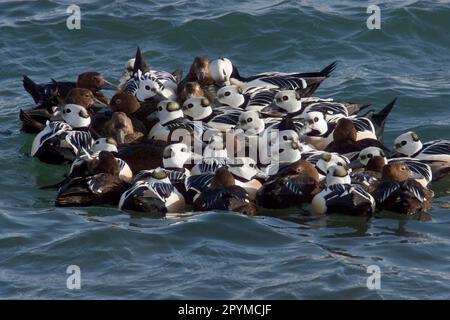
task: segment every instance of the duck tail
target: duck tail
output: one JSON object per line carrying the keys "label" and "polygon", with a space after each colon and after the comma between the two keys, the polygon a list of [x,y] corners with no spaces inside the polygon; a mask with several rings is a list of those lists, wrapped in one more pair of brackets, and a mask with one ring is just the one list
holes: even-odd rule
{"label": "duck tail", "polygon": [[63,180],[59,182],[52,185],[49,185],[40,187],[40,189],[44,190],[49,189],[58,189],[62,187],[67,181],[66,179],[64,180]]}
{"label": "duck tail", "polygon": [[390,113],[395,105],[396,101],[397,101],[397,97],[396,97],[381,110],[377,113],[373,113],[371,117],[371,120],[375,127],[377,137],[382,137],[384,133],[384,129],[387,118]]}
{"label": "duck tail", "polygon": [[27,113],[24,110],[20,109],[19,116],[19,117],[22,122],[22,126],[25,131],[35,132],[39,132],[43,129],[44,129],[46,125],[35,120]]}
{"label": "duck tail", "polygon": [[133,71],[133,74],[137,73],[138,70],[140,70],[144,73],[149,71],[150,69],[149,65],[146,62],[142,54],[140,47],[138,46],[136,51],[135,60]]}
{"label": "duck tail", "polygon": [[24,89],[31,95],[35,103],[37,104],[41,101],[42,97],[41,93],[39,89],[39,85],[37,84],[27,76],[25,75],[23,75],[23,79],[22,81]]}
{"label": "duck tail", "polygon": [[327,77],[329,77],[332,71],[334,71],[336,67],[337,63],[337,61],[335,61],[333,62],[324,68],[319,72],[322,76]]}

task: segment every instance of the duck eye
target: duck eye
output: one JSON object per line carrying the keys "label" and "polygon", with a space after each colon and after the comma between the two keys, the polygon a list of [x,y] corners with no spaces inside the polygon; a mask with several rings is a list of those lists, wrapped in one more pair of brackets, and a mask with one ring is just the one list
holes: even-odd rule
{"label": "duck eye", "polygon": [[120,104],[122,102],[121,99],[117,99],[116,98],[115,103]]}
{"label": "duck eye", "polygon": [[147,91],[152,89],[150,87],[149,85],[148,85],[146,85],[145,88]]}
{"label": "duck eye", "polygon": [[162,106],[158,107],[158,111],[162,111],[164,109],[161,107]]}
{"label": "duck eye", "polygon": [[186,152],[186,148],[182,147],[184,148],[181,148],[181,152]]}
{"label": "duck eye", "polygon": [[191,103],[189,104],[188,105],[187,107],[189,108],[189,109],[194,107],[195,106]]}
{"label": "duck eye", "polygon": [[250,118],[247,118],[247,123],[253,122],[251,121],[254,119]]}
{"label": "duck eye", "polygon": [[101,141],[96,141],[95,143],[97,146],[100,142]]}
{"label": "duck eye", "polygon": [[69,109],[65,109],[66,114],[67,113],[71,113],[71,109],[67,108]]}
{"label": "duck eye", "polygon": [[288,96],[284,96],[282,97],[283,101],[287,101],[289,99]]}
{"label": "duck eye", "polygon": [[284,139],[285,141],[289,139],[288,138],[285,134],[283,137],[283,141]]}
{"label": "duck eye", "polygon": [[361,160],[365,160],[366,159],[366,155],[362,155],[360,158]]}
{"label": "duck eye", "polygon": [[284,151],[284,149],[280,149],[279,152],[279,153],[283,153]]}
{"label": "duck eye", "polygon": [[231,94],[231,92],[229,91],[227,91],[223,94],[226,96],[230,96]]}
{"label": "duck eye", "polygon": [[407,141],[401,141],[401,145],[404,146],[407,144]]}
{"label": "duck eye", "polygon": [[344,165],[340,162],[335,163],[339,166],[343,166]]}
{"label": "duck eye", "polygon": [[367,156],[370,160],[371,158],[372,160],[373,156],[372,154],[368,154]]}
{"label": "duck eye", "polygon": [[319,120],[318,116],[317,118],[316,116],[314,119],[314,122],[318,122]]}

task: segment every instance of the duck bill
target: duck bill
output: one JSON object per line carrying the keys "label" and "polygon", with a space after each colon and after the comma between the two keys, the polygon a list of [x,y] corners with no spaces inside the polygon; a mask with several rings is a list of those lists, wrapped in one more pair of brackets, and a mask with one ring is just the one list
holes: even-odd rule
{"label": "duck bill", "polygon": [[198,80],[203,81],[205,79],[205,75],[206,73],[204,68],[200,68],[197,72],[197,76]]}
{"label": "duck bill", "polygon": [[109,90],[118,90],[118,87],[109,82],[110,81],[104,80],[104,85],[103,83],[102,89]]}
{"label": "duck bill", "polygon": [[116,140],[118,143],[119,144],[124,144],[125,142],[125,133],[123,129],[119,129],[116,135]]}

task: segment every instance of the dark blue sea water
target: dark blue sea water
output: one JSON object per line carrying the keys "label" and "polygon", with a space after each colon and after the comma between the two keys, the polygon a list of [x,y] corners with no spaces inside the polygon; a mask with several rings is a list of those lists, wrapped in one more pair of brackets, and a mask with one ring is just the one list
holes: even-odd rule
{"label": "dark blue sea water", "polygon": [[[298,211],[285,212],[279,217],[246,217],[231,213],[204,213],[181,218],[156,219],[134,218],[113,208],[62,209],[53,207],[55,192],[38,188],[57,181],[68,167],[43,164],[29,156],[32,136],[20,132],[19,109],[32,106],[32,101],[21,86],[22,73],[39,81],[73,79],[83,71],[97,70],[116,82],[124,65],[139,44],[153,68],[171,71],[181,66],[186,72],[195,55],[205,54],[212,58],[223,56],[230,58],[246,75],[267,71],[316,71],[335,60],[339,62],[337,69],[317,92],[318,96],[361,102],[369,102],[379,109],[396,96],[400,98],[386,127],[386,142],[390,144],[397,134],[413,129],[425,140],[450,137],[450,3],[446,1],[377,1],[381,9],[381,30],[368,30],[366,8],[372,1],[211,1],[181,0],[172,2],[142,1],[44,1],[0,1],[0,298],[64,299],[145,298],[241,299],[245,298],[298,299],[446,299],[450,298],[450,210],[444,206],[450,201],[450,179],[432,185],[436,193],[431,220],[427,222],[390,216],[365,221],[360,219],[340,216],[309,220],[299,218]],[[66,267],[77,264],[81,270],[82,287],[79,291],[66,288]],[[67,7],[74,2],[81,7],[81,30],[66,29]],[[368,265],[378,265],[381,271],[381,290],[369,290],[366,286]]]}

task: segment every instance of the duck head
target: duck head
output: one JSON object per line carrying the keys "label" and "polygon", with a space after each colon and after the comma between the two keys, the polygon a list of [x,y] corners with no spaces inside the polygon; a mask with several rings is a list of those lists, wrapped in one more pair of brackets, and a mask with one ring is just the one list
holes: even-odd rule
{"label": "duck head", "polygon": [[101,151],[118,152],[116,140],[112,138],[100,138],[96,140],[95,141],[91,148],[91,152],[95,154],[101,152]]}
{"label": "duck head", "polygon": [[319,174],[317,170],[313,164],[306,160],[299,160],[289,165],[288,169],[288,173],[294,175],[308,176],[318,183],[319,181]]}
{"label": "duck head", "polygon": [[272,150],[271,161],[272,164],[277,163],[292,163],[299,160],[301,157],[302,150],[302,146],[299,142],[295,141],[283,141],[278,144],[278,148],[273,148],[276,150]]}
{"label": "duck head", "polygon": [[383,150],[377,147],[368,147],[360,151],[358,158],[360,162],[363,166],[367,166],[369,161],[374,158],[376,157],[380,157],[384,160],[384,164],[387,164],[387,161],[386,156]]}
{"label": "duck head", "polygon": [[65,103],[68,104],[75,104],[80,105],[87,109],[91,108],[94,104],[96,101],[96,99],[91,91],[91,90],[83,88],[75,88],[71,90],[70,90],[65,99]]}
{"label": "duck head", "polygon": [[370,159],[365,167],[366,170],[382,173],[384,167],[387,163],[386,158],[385,158],[381,156],[375,156],[371,158]]}
{"label": "duck head", "polygon": [[217,100],[220,104],[236,108],[240,106],[245,102],[245,98],[243,94],[243,90],[239,86],[233,85],[229,85],[221,88],[217,91]]}
{"label": "duck head", "polygon": [[159,102],[157,106],[157,109],[156,114],[161,124],[163,125],[168,122],[172,121],[176,119],[183,118],[184,116],[183,112],[180,105],[177,102],[169,100],[164,100],[160,102]]}
{"label": "duck head", "polygon": [[265,128],[265,124],[264,122],[260,117],[259,113],[256,111],[245,111],[239,116],[238,123],[236,127],[236,128],[241,129],[243,130],[246,135],[257,135],[263,132]]}
{"label": "duck head", "polygon": [[282,109],[288,113],[292,113],[300,111],[302,108],[301,96],[300,95],[297,91],[293,90],[281,90],[275,95],[274,100],[276,106]]}
{"label": "duck head", "polygon": [[305,116],[306,126],[307,130],[314,131],[318,132],[319,135],[325,134],[328,130],[328,124],[325,119],[323,113],[314,111],[312,112],[307,112]]}
{"label": "duck head", "polygon": [[327,170],[326,183],[329,187],[329,185],[340,184],[349,184],[351,183],[351,179],[347,170],[345,167],[337,165],[332,165],[334,166],[330,166]]}
{"label": "duck head", "polygon": [[67,104],[54,114],[54,119],[59,117],[73,128],[84,128],[89,126],[91,122],[90,116],[87,110],[83,106],[75,104]]}
{"label": "duck head", "polygon": [[410,131],[399,136],[394,140],[394,145],[396,152],[409,157],[413,155],[423,148],[423,146],[418,134],[414,132]]}
{"label": "duck head", "polygon": [[105,124],[105,128],[109,135],[109,136],[114,137],[119,144],[124,144],[127,135],[134,133],[134,128],[133,124],[131,120],[125,113],[121,112],[115,112],[110,120]]}
{"label": "duck head", "polygon": [[201,120],[206,118],[212,114],[212,108],[210,103],[208,99],[204,97],[192,97],[184,101],[182,109],[184,114],[191,120]]}
{"label": "duck head", "polygon": [[123,112],[127,114],[128,115],[132,114],[137,111],[141,108],[141,106],[139,102],[136,98],[135,96],[128,94],[124,92],[118,92],[112,97],[110,102],[110,106],[113,112]]}
{"label": "duck head", "polygon": [[224,167],[221,167],[216,170],[213,178],[211,182],[211,188],[215,189],[227,186],[231,186],[235,185],[235,180],[233,176],[228,170],[228,169]]}
{"label": "duck head", "polygon": [[207,56],[196,56],[191,66],[189,74],[189,80],[192,81],[198,81],[201,83],[205,81],[206,79],[210,77],[209,64],[209,60]]}
{"label": "duck head", "polygon": [[229,85],[230,78],[232,74],[233,70],[233,65],[231,61],[229,59],[225,58],[220,58],[210,62],[209,67],[210,72],[211,76],[215,83],[216,83],[220,85],[226,84],[224,85]]}
{"label": "duck head", "polygon": [[187,145],[180,143],[177,143],[166,146],[163,151],[163,164],[164,168],[182,168],[188,161],[192,155]]}
{"label": "duck head", "polygon": [[204,149],[203,152],[203,157],[225,158],[228,157],[228,152],[226,146],[226,144],[221,134],[219,135],[215,134],[209,138],[208,143]]}
{"label": "duck head", "polygon": [[[340,155],[336,153],[331,153],[325,152],[320,155],[320,157],[316,163],[316,167],[322,174],[326,174],[329,168],[333,166],[342,166],[346,168],[349,164],[349,160],[344,156]],[[322,176],[323,179],[326,176]]]}
{"label": "duck head", "polygon": [[254,177],[262,174],[257,165],[255,160],[251,158],[247,157],[237,157],[233,159],[233,161],[228,164],[229,170],[234,176],[240,177],[249,180],[253,179]]}
{"label": "duck head", "polygon": [[120,172],[120,166],[118,162],[112,153],[108,151],[101,151],[98,156],[98,158],[91,161],[88,163],[90,174],[107,173],[116,176],[118,176]]}
{"label": "duck head", "polygon": [[336,127],[333,133],[333,139],[335,143],[342,143],[355,142],[357,138],[357,131],[353,123],[350,119],[344,118],[342,118],[338,120]]}
{"label": "duck head", "polygon": [[106,89],[117,90],[117,86],[115,86],[103,78],[103,77],[100,73],[96,72],[86,72],[79,75],[77,80],[76,87],[88,89],[95,93],[103,89]]}
{"label": "duck head", "polygon": [[382,174],[382,180],[387,181],[403,182],[412,177],[413,175],[408,167],[405,163],[401,162],[397,162],[389,164],[388,164],[383,167]]}

